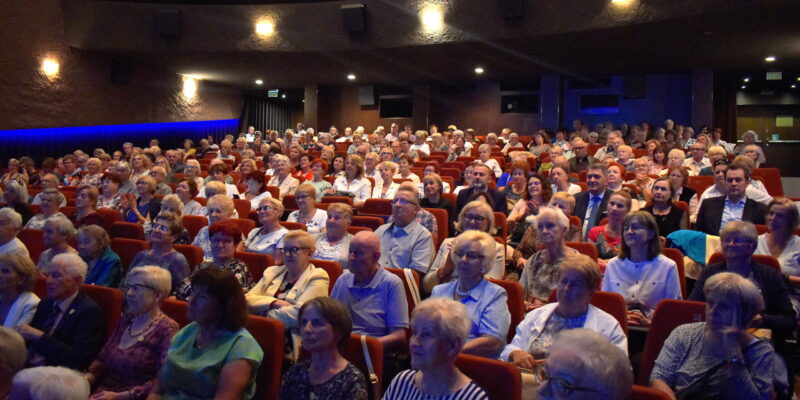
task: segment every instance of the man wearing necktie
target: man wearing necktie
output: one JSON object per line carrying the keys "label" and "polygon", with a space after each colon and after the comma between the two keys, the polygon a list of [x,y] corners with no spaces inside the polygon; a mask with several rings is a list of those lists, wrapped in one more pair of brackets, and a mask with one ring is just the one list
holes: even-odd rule
{"label": "man wearing necktie", "polygon": [[586,240],[588,233],[605,215],[608,201],[612,192],[607,189],[607,179],[608,171],[605,165],[598,163],[594,163],[588,167],[586,182],[589,191],[581,192],[575,195],[576,202],[574,214],[583,220],[582,235],[584,241]]}
{"label": "man wearing necktie", "polygon": [[416,221],[416,215],[420,208],[419,198],[414,189],[401,186],[392,201],[392,218],[393,222],[382,225],[374,232],[379,236],[381,244],[380,265],[384,267],[397,268],[410,268],[423,275],[427,272],[434,255],[434,247],[431,233],[424,227]]}
{"label": "man wearing necktie", "polygon": [[79,291],[87,272],[87,264],[76,254],[60,254],[55,257],[45,271],[46,276],[47,298],[41,301],[30,325],[26,324],[18,325],[16,329],[28,343],[29,353],[28,366],[62,366],[83,371],[97,355],[104,342],[106,329],[103,313],[98,305],[89,297]]}

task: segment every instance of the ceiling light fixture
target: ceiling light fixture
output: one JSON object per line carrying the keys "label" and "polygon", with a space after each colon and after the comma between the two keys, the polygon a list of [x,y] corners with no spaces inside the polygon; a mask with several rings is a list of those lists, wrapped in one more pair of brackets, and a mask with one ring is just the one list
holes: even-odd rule
{"label": "ceiling light fixture", "polygon": [[747,77],[743,79],[743,82],[747,83],[748,81],[749,83],[750,79],[751,78]]}
{"label": "ceiling light fixture", "polygon": [[256,79],[255,82],[256,85],[261,85],[263,84],[263,80],[259,79]]}
{"label": "ceiling light fixture", "polygon": [[286,94],[282,94],[281,97],[281,98],[285,99],[287,97]]}
{"label": "ceiling light fixture", "polygon": [[443,30],[444,26],[444,20],[443,13],[440,7],[433,5],[429,5],[422,9],[419,15],[423,31],[427,33],[437,33]]}
{"label": "ceiling light fixture", "polygon": [[348,74],[347,77],[348,80],[354,80],[356,79],[356,75],[351,73],[352,74]]}
{"label": "ceiling light fixture", "polygon": [[183,75],[183,85],[182,92],[184,96],[188,99],[192,99],[196,96],[198,88],[198,78],[188,75]]}
{"label": "ceiling light fixture", "polygon": [[767,62],[772,62],[776,61],[776,57],[774,56],[769,56],[764,59]]}
{"label": "ceiling light fixture", "polygon": [[742,84],[741,89],[745,90],[743,89],[746,89],[746,87],[747,86],[743,85]]}
{"label": "ceiling light fixture", "polygon": [[481,75],[479,74],[483,74],[485,71],[483,67],[477,66],[474,70],[475,73]]}
{"label": "ceiling light fixture", "polygon": [[271,36],[274,32],[275,28],[273,22],[269,20],[259,20],[255,25],[255,31],[258,36],[264,37]]}
{"label": "ceiling light fixture", "polygon": [[796,84],[792,84],[791,87],[792,89],[796,88]]}
{"label": "ceiling light fixture", "polygon": [[41,67],[41,72],[49,79],[53,79],[59,76],[60,65],[58,61],[52,58],[46,58],[42,60]]}

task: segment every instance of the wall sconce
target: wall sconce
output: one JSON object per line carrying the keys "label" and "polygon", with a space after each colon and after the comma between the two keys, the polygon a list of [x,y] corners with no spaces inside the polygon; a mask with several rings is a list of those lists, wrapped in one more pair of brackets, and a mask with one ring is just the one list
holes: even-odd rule
{"label": "wall sconce", "polygon": [[192,99],[196,97],[198,86],[198,79],[192,76],[183,75],[183,87],[182,92],[184,97],[188,99]]}
{"label": "wall sconce", "polygon": [[275,31],[275,27],[273,22],[268,19],[262,19],[255,23],[255,31],[258,36],[263,38],[268,37],[273,35]]}
{"label": "wall sconce", "polygon": [[442,9],[438,6],[432,5],[428,5],[421,10],[419,14],[423,32],[431,34],[441,32],[444,28],[444,18]]}
{"label": "wall sconce", "polygon": [[41,67],[41,71],[48,79],[52,80],[58,78],[60,69],[60,64],[56,59],[48,57],[42,60]]}

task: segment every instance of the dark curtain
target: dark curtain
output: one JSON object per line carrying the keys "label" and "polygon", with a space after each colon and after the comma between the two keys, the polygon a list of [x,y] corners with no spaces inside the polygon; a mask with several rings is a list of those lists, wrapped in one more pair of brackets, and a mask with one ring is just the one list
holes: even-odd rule
{"label": "dark curtain", "polygon": [[736,94],[738,83],[737,76],[729,72],[714,72],[713,101],[713,123],[714,127],[723,129],[723,139],[730,143],[735,143],[737,139],[737,117]]}
{"label": "dark curtain", "polygon": [[291,108],[286,104],[279,103],[271,99],[259,98],[245,98],[244,115],[242,119],[244,123],[245,128],[251,124],[255,129],[263,132],[267,130],[275,130],[282,133],[285,129],[292,127],[291,118]]}

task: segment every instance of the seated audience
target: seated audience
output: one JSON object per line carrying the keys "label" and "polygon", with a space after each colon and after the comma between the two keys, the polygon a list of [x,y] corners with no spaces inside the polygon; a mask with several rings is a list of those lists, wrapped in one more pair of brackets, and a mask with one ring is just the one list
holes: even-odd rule
{"label": "seated audience", "polygon": [[66,400],[86,400],[90,394],[90,386],[86,378],[79,372],[69,368],[54,366],[42,366],[23,370],[14,377],[10,398],[24,400],[49,400],[53,399]]}
{"label": "seated audience", "polygon": [[327,190],[332,187],[331,183],[324,179],[329,165],[323,160],[318,158],[312,161],[311,166],[313,177],[307,183],[315,187],[316,193],[316,201],[321,201]]}
{"label": "seated audience", "polygon": [[627,354],[628,350],[627,337],[616,318],[589,303],[602,278],[596,264],[590,257],[580,254],[573,254],[565,257],[565,261],[558,266],[558,282],[556,288],[557,302],[544,305],[528,313],[523,321],[517,326],[516,333],[510,344],[506,345],[501,355],[502,359],[513,363],[521,368],[534,369],[534,361],[546,359],[556,337],[560,332],[572,329],[585,328],[597,332]]}
{"label": "seated audience", "polygon": [[282,253],[278,250],[282,247],[283,239],[288,232],[286,228],[280,225],[280,219],[284,211],[284,205],[277,199],[271,197],[262,199],[257,210],[259,221],[262,227],[257,227],[250,231],[246,239],[240,246],[239,250],[251,252],[271,255],[278,266],[282,263]]}
{"label": "seated audience", "polygon": [[96,356],[102,346],[106,330],[104,316],[100,307],[88,296],[79,290],[86,276],[87,264],[75,254],[61,254],[56,256],[44,272],[47,277],[47,298],[40,302],[30,324],[21,324],[15,328],[25,338],[29,348],[28,366],[63,366],[79,370],[85,369]]}
{"label": "seated audience", "polygon": [[506,199],[503,193],[494,189],[489,188],[489,184],[491,171],[488,167],[482,164],[477,164],[472,167],[472,177],[471,186],[458,192],[456,207],[455,212],[460,214],[461,210],[466,204],[474,199],[480,193],[486,193],[491,200],[490,205],[493,210],[507,214],[508,212]]}
{"label": "seated audience", "polygon": [[291,212],[286,220],[289,222],[296,222],[305,224],[307,233],[314,234],[324,232],[327,218],[327,214],[326,210],[316,208],[316,191],[313,185],[306,183],[302,183],[297,189],[295,193],[295,200],[298,206],[298,210]]}
{"label": "seated audience", "polygon": [[273,165],[275,170],[273,175],[266,185],[279,187],[280,193],[280,201],[284,198],[286,194],[294,194],[296,189],[300,183],[298,180],[290,175],[291,169],[289,158],[281,154],[274,155],[274,161]]}
{"label": "seated audience", "polygon": [[582,220],[582,239],[586,240],[591,229],[597,225],[606,215],[609,200],[613,192],[607,188],[607,182],[608,170],[603,164],[597,163],[589,166],[587,170],[586,181],[588,190],[575,195],[575,201],[574,214]]}
{"label": "seated audience", "polygon": [[2,192],[2,198],[5,204],[4,207],[12,209],[18,213],[19,213],[22,218],[22,224],[24,225],[33,217],[33,212],[28,204],[29,198],[27,189],[25,185],[15,180],[12,180],[5,184],[5,188]]}
{"label": "seated audience", "polygon": [[424,301],[415,308],[411,322],[412,334],[409,346],[411,354],[411,369],[402,372],[393,379],[383,398],[387,400],[395,400],[423,398],[436,398],[482,400],[489,398],[483,389],[458,369],[455,365],[456,358],[468,342],[471,325],[468,309],[462,303],[446,298],[432,298]]}
{"label": "seated audience", "polygon": [[772,255],[780,262],[782,272],[786,278],[787,286],[789,286],[792,304],[796,314],[800,313],[800,265],[800,237],[795,233],[800,223],[800,216],[794,202],[786,197],[777,197],[768,204],[766,219],[766,225],[769,231],[758,237],[758,245],[754,254]]}
{"label": "seated audience", "polygon": [[507,220],[512,228],[512,232],[519,228],[523,233],[526,226],[524,222],[527,217],[537,215],[540,207],[547,204],[552,196],[552,189],[537,173],[526,179],[527,188],[520,201],[515,204],[508,216]]}
{"label": "seated audience", "polygon": [[222,194],[212,196],[208,200],[206,206],[208,221],[208,225],[200,229],[193,240],[192,245],[203,248],[204,257],[204,261],[209,261],[213,258],[212,253],[212,248],[211,237],[209,233],[209,227],[214,224],[220,222],[233,218],[235,210],[233,203],[231,199]]}
{"label": "seated audience", "polygon": [[101,179],[99,187],[101,191],[98,198],[97,207],[98,209],[103,208],[110,209],[116,211],[120,211],[120,203],[123,196],[119,193],[119,189],[122,182],[120,178],[115,174],[105,174]]}
{"label": "seated audience", "polygon": [[205,181],[202,177],[202,172],[200,164],[197,160],[187,160],[186,165],[184,169],[184,179],[188,179],[194,181],[197,188],[201,188],[205,183]]}
{"label": "seated audience", "polygon": [[330,166],[327,172],[327,176],[337,178],[344,176],[345,172],[344,170],[345,164],[345,156],[341,155],[334,155],[330,163],[329,162]]}
{"label": "seated audience", "polygon": [[[212,162],[209,167],[209,175],[204,182],[206,186],[213,182],[218,182],[223,185],[224,189],[217,192],[217,194],[224,194],[231,198],[239,198],[240,194],[237,186],[234,184],[233,179],[229,174],[229,168],[224,162],[215,160],[216,163]],[[211,195],[205,194],[207,199]],[[201,193],[202,198],[203,193]]]}
{"label": "seated audience", "polygon": [[501,287],[483,278],[490,267],[495,254],[496,243],[493,237],[484,232],[472,230],[461,234],[456,238],[452,251],[455,267],[458,271],[458,279],[435,286],[430,297],[442,297],[451,298],[464,304],[467,308],[470,316],[471,326],[467,340],[461,351],[465,353],[494,358],[498,357],[506,341],[511,318],[507,302],[508,293]]}
{"label": "seated audience", "polygon": [[32,319],[40,301],[39,297],[32,292],[39,274],[35,266],[30,258],[17,253],[11,253],[0,256],[0,280],[0,326],[14,328],[22,324],[29,324]]}
{"label": "seated audience", "polygon": [[175,193],[183,204],[182,215],[202,216],[206,216],[206,209],[201,204],[193,199],[198,196],[199,193],[197,183],[193,180],[189,178],[186,178],[177,183]]}
{"label": "seated audience", "polygon": [[345,344],[349,340],[353,325],[347,310],[340,302],[322,295],[308,301],[300,307],[298,319],[302,348],[310,354],[310,360],[302,361],[291,367],[283,376],[278,399],[285,400],[320,398],[366,400],[368,397],[366,380],[360,370],[342,356]]}
{"label": "seated audience", "polygon": [[[525,195],[528,191],[528,179],[530,172],[530,168],[527,162],[520,161],[516,161],[510,166],[511,178],[503,190],[507,200],[509,207],[514,207]],[[512,214],[515,212],[512,208]]]}
{"label": "seated audience", "polygon": [[[149,176],[150,170],[153,164],[152,160],[144,154],[137,154],[132,157],[131,162],[131,166],[133,170],[131,175],[129,179],[135,183],[138,182],[141,177]],[[77,186],[75,185],[69,184],[72,186]]]}
{"label": "seated audience", "polygon": [[344,193],[350,194],[353,199],[353,207],[357,209],[361,208],[365,200],[370,198],[371,190],[371,182],[364,177],[364,167],[363,160],[357,155],[353,154],[348,156],[345,163],[345,173],[341,176],[336,178],[332,188],[328,189],[327,193],[333,195]]}
{"label": "seated audience", "polygon": [[145,399],[152,389],[157,375],[164,361],[173,336],[178,330],[178,324],[160,310],[161,303],[170,295],[173,280],[168,270],[155,266],[143,266],[131,269],[121,287],[127,305],[126,310],[113,333],[87,371],[86,377],[94,389],[92,399],[128,398],[133,399]]}
{"label": "seated audience", "polygon": [[[255,393],[256,372],[263,359],[264,353],[258,343],[244,327],[247,320],[247,306],[240,280],[231,271],[215,268],[201,268],[193,275],[188,285],[194,289],[189,301],[187,317],[193,321],[174,336],[149,399],[176,399],[181,398],[204,399],[213,398],[252,399]],[[240,232],[231,232],[226,235],[229,249],[233,250],[232,240],[241,236]],[[215,233],[221,226],[225,230],[236,225],[227,221],[211,226]]]}
{"label": "seated audience", "polygon": [[618,293],[624,297],[628,308],[628,324],[645,326],[649,325],[652,314],[657,304],[663,299],[682,299],[681,286],[676,263],[671,259],[661,254],[662,244],[656,222],[652,215],[641,211],[626,214],[622,225],[623,239],[619,255],[608,262],[603,281],[601,290]]}
{"label": "seated audience", "polygon": [[54,216],[49,218],[45,223],[43,231],[42,240],[43,244],[46,249],[40,254],[37,266],[40,271],[45,269],[56,255],[66,253],[76,254],[78,253],[70,244],[75,235],[76,231],[71,221],[62,216]]}
{"label": "seated audience", "polygon": [[[532,221],[532,216],[525,219],[525,228],[524,233],[521,238],[517,239],[516,234],[509,239],[509,243],[515,248],[511,259],[510,268],[514,271],[507,271],[507,277],[509,272],[513,273],[518,277],[528,259],[535,253],[541,249],[542,245],[539,241],[538,236],[538,230],[536,226]],[[575,205],[575,201],[574,197],[566,192],[557,192],[550,198],[549,207],[560,209],[568,219],[572,214]],[[581,226],[570,223],[564,235],[564,242],[576,242],[581,241]]]}
{"label": "seated audience", "polygon": [[755,224],[763,224],[767,206],[748,197],[746,189],[749,185],[749,174],[748,169],[743,163],[734,163],[729,165],[725,175],[727,194],[719,197],[707,198],[700,204],[694,229],[711,235],[717,235],[730,221],[746,221]]}
{"label": "seated audience", "polygon": [[344,203],[333,203],[329,205],[326,215],[325,228],[322,232],[314,234],[315,246],[315,251],[310,258],[331,261],[338,261],[344,270],[348,269],[350,243],[353,237],[348,231],[352,221],[353,211],[351,207]]}
{"label": "seated audience", "polygon": [[672,232],[683,229],[689,229],[689,213],[673,204],[674,193],[669,178],[665,177],[661,177],[656,180],[651,189],[652,195],[650,205],[640,210],[650,214],[655,218],[660,236],[666,237]]}
{"label": "seated audience", "polygon": [[632,197],[625,191],[617,191],[609,196],[607,211],[608,223],[594,227],[589,231],[588,240],[596,245],[598,250],[599,255],[601,272],[604,272],[606,263],[611,259],[619,255],[622,238],[622,228],[624,217],[631,211]]}
{"label": "seated audience", "polygon": [[419,198],[414,187],[400,186],[392,202],[392,222],[380,226],[375,232],[380,239],[381,247],[380,256],[381,254],[380,264],[385,267],[398,268],[410,268],[423,274],[427,272],[434,255],[434,246],[431,233],[417,221],[417,215],[420,209]]}
{"label": "seated audience", "polygon": [[[120,207],[123,213],[123,219],[128,222],[132,222],[144,224],[149,222],[158,215],[161,205],[159,199],[155,197],[156,183],[155,179],[149,176],[143,176],[136,181],[137,194],[140,196],[136,198],[133,194],[129,194],[123,197],[120,203]],[[76,196],[76,207],[78,203]]]}
{"label": "seated audience", "polygon": [[538,392],[539,398],[545,399],[568,398],[586,398],[616,400],[624,400],[629,398],[633,381],[632,371],[626,354],[599,333],[589,329],[579,328],[565,331],[558,335],[551,347],[543,369],[545,380]]}
{"label": "seated audience", "polygon": [[393,178],[397,172],[397,164],[391,161],[384,161],[377,166],[381,179],[375,183],[371,197],[381,199],[393,199],[396,192],[400,185],[394,182]]}
{"label": "seated audience", "polygon": [[565,192],[573,195],[582,191],[582,188],[578,185],[570,182],[570,171],[561,166],[554,166],[550,171],[548,178],[549,178],[551,190],[552,193]]}
{"label": "seated audience", "polygon": [[663,391],[671,398],[771,399],[777,395],[775,389],[786,386],[775,384],[787,374],[769,341],[756,339],[747,329],[759,324],[765,304],[761,291],[752,281],[738,273],[718,272],[706,280],[698,281],[694,292],[702,292],[706,305],[706,321],[681,325],[674,329],[666,340],[656,360],[649,379],[653,388]]}
{"label": "seated audience", "polygon": [[191,267],[183,254],[175,249],[174,245],[177,238],[184,230],[182,221],[176,214],[169,212],[162,212],[153,223],[153,228],[149,235],[149,249],[139,252],[130,263],[129,269],[142,266],[157,266],[170,272],[171,280],[171,287],[176,287],[191,273]]}
{"label": "seated audience", "polygon": [[242,177],[247,186],[247,191],[243,194],[243,198],[249,201],[251,206],[251,210],[257,209],[261,199],[268,197],[272,197],[270,192],[267,189],[267,185],[265,179],[265,175],[260,171],[255,170]]}
{"label": "seated audience", "polygon": [[16,237],[22,226],[22,218],[19,213],[10,208],[0,208],[0,256],[7,254],[17,253],[29,258],[29,253],[24,243]]}
{"label": "seated audience", "polygon": [[57,215],[67,217],[59,212],[59,203],[64,202],[65,204],[64,196],[57,189],[48,188],[37,195],[39,202],[41,213],[34,215],[24,226],[25,229],[32,229],[43,230],[45,222],[49,217]]}
{"label": "seated audience", "polygon": [[336,281],[330,297],[341,302],[348,311],[353,322],[353,333],[374,337],[382,343],[385,349],[394,349],[405,345],[405,329],[409,327],[408,307],[402,280],[382,267],[379,263],[381,256],[381,244],[379,236],[372,232],[362,231],[352,238],[349,249],[349,269]]}
{"label": "seated audience", "polygon": [[[42,191],[34,196],[32,202],[31,200],[31,205],[39,205],[41,202],[41,198],[45,192],[51,189],[58,190],[58,183],[59,185],[58,177],[54,174],[48,174],[50,173],[44,175],[42,179]],[[62,207],[66,206],[66,198],[62,196],[59,200],[61,201],[57,205],[57,207]]]}
{"label": "seated audience", "polygon": [[[424,292],[429,293],[438,284],[457,280],[459,271],[455,267],[455,261],[452,251],[456,238],[446,238],[442,242],[430,268],[423,278],[422,285]],[[483,201],[474,201],[467,204],[462,210],[456,225],[457,232],[461,233],[474,230],[494,234],[496,229],[492,209]],[[505,252],[503,246],[497,245],[495,249],[495,254],[492,259],[491,268],[486,271],[485,275],[490,278],[497,279],[503,279],[505,275]]]}

